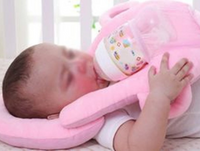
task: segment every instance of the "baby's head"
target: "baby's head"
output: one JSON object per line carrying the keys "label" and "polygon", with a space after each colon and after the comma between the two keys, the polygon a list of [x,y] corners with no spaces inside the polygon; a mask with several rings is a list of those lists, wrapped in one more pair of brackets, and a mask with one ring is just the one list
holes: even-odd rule
{"label": "baby's head", "polygon": [[62,109],[64,107],[78,98],[88,93],[99,89],[104,87],[108,84],[106,81],[99,79],[94,70],[93,63],[93,58],[88,54],[81,51],[75,51],[64,47],[46,43],[42,43],[28,48],[21,53],[12,63],[8,69],[4,78],[3,83],[3,96],[5,105],[9,112],[13,115],[17,117],[26,118],[45,118],[49,116],[49,115],[58,114]]}

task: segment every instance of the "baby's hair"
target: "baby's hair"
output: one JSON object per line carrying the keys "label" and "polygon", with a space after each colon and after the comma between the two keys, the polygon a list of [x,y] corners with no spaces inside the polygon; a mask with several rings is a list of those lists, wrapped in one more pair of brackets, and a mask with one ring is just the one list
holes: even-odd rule
{"label": "baby's hair", "polygon": [[3,82],[2,88],[3,92],[3,97],[4,103],[8,111],[14,116],[22,118],[31,118],[37,115],[32,115],[34,114],[38,114],[30,111],[32,110],[34,103],[34,101],[29,99],[23,92],[23,88],[26,87],[27,81],[29,80],[31,72],[32,66],[33,61],[32,56],[34,52],[34,46],[28,48],[18,55],[11,64],[8,69],[4,77]]}

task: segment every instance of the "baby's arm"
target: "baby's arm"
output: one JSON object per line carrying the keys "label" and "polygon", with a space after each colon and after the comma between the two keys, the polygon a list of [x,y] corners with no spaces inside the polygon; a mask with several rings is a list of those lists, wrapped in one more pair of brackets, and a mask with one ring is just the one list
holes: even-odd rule
{"label": "baby's arm", "polygon": [[187,59],[182,59],[178,62],[170,69],[168,69],[168,64],[169,54],[165,53],[163,56],[160,67],[160,71],[156,74],[153,66],[149,71],[149,82],[150,92],[146,101],[146,103],[139,117],[136,122],[132,121],[128,121],[121,126],[117,132],[114,141],[114,146],[116,151],[125,151],[123,150],[130,151],[158,151],[161,149],[163,142],[165,138],[166,132],[167,121],[170,108],[170,103],[179,95],[182,90],[189,82],[192,78],[192,75],[188,73],[192,66],[191,62],[187,61]]}

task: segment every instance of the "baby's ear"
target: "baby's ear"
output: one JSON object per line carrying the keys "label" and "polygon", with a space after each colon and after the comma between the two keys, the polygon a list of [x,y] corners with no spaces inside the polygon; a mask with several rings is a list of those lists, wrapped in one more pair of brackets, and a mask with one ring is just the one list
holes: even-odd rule
{"label": "baby's ear", "polygon": [[48,118],[46,119],[51,120],[59,118],[59,114],[53,114],[46,117]]}

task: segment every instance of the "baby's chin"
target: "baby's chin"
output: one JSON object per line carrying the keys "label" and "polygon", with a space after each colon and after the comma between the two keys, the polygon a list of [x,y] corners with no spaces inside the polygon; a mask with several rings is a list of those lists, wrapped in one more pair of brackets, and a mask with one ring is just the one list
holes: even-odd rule
{"label": "baby's chin", "polygon": [[110,82],[99,77],[97,79],[97,83],[100,89],[107,87],[108,87]]}

